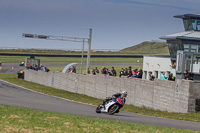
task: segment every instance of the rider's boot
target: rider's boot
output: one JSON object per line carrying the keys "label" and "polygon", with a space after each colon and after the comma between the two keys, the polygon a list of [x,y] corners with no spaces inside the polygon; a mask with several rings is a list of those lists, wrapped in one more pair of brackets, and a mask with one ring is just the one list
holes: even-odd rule
{"label": "rider's boot", "polygon": [[102,104],[104,107],[106,102],[104,101],[103,101]]}

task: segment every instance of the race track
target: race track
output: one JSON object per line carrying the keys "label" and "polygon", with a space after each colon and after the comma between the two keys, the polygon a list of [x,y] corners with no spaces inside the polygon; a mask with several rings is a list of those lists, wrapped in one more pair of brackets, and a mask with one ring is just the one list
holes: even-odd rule
{"label": "race track", "polygon": [[95,111],[95,106],[79,103],[75,102],[65,99],[47,95],[32,91],[25,88],[19,87],[15,85],[0,80],[0,104],[3,105],[9,105],[27,108],[44,111],[53,112],[57,112],[64,113],[73,114],[90,117],[105,119],[112,120],[117,120],[132,123],[137,123],[141,124],[154,125],[171,128],[189,129],[196,130],[200,130],[200,123],[193,122],[189,122],[177,120],[173,120],[164,118],[160,118],[149,116],[141,115],[133,113],[125,112],[119,112],[119,113],[112,116],[107,114],[97,114]]}

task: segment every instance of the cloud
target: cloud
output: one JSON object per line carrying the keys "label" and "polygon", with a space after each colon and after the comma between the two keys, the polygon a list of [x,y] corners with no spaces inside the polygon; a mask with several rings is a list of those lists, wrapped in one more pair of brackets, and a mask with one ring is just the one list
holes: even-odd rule
{"label": "cloud", "polygon": [[124,4],[134,4],[143,5],[152,6],[163,7],[177,9],[181,10],[190,11],[196,12],[199,11],[191,8],[186,8],[178,6],[167,5],[154,3],[143,2],[139,1],[131,0],[102,0],[105,2],[121,3]]}

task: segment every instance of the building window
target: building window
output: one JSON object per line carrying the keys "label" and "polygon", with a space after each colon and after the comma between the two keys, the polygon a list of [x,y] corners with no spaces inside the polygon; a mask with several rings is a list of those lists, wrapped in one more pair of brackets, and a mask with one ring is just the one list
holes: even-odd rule
{"label": "building window", "polygon": [[184,51],[189,52],[190,52],[190,45],[188,44],[184,44]]}
{"label": "building window", "polygon": [[193,30],[196,31],[200,31],[200,20],[198,19],[183,19],[184,27],[185,27],[185,31]]}
{"label": "building window", "polygon": [[199,52],[199,46],[198,45],[190,44],[184,44],[184,51],[189,52]]}
{"label": "building window", "polygon": [[191,52],[198,52],[198,45],[191,45]]}

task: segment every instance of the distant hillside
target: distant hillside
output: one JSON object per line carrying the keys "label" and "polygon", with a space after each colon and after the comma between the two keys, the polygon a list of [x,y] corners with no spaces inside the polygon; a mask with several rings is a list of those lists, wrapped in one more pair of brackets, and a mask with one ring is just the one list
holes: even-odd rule
{"label": "distant hillside", "polygon": [[169,53],[168,47],[166,42],[154,42],[146,41],[144,42],[143,42],[139,44],[120,50],[120,52],[126,53],[141,54],[155,54],[168,55]]}

